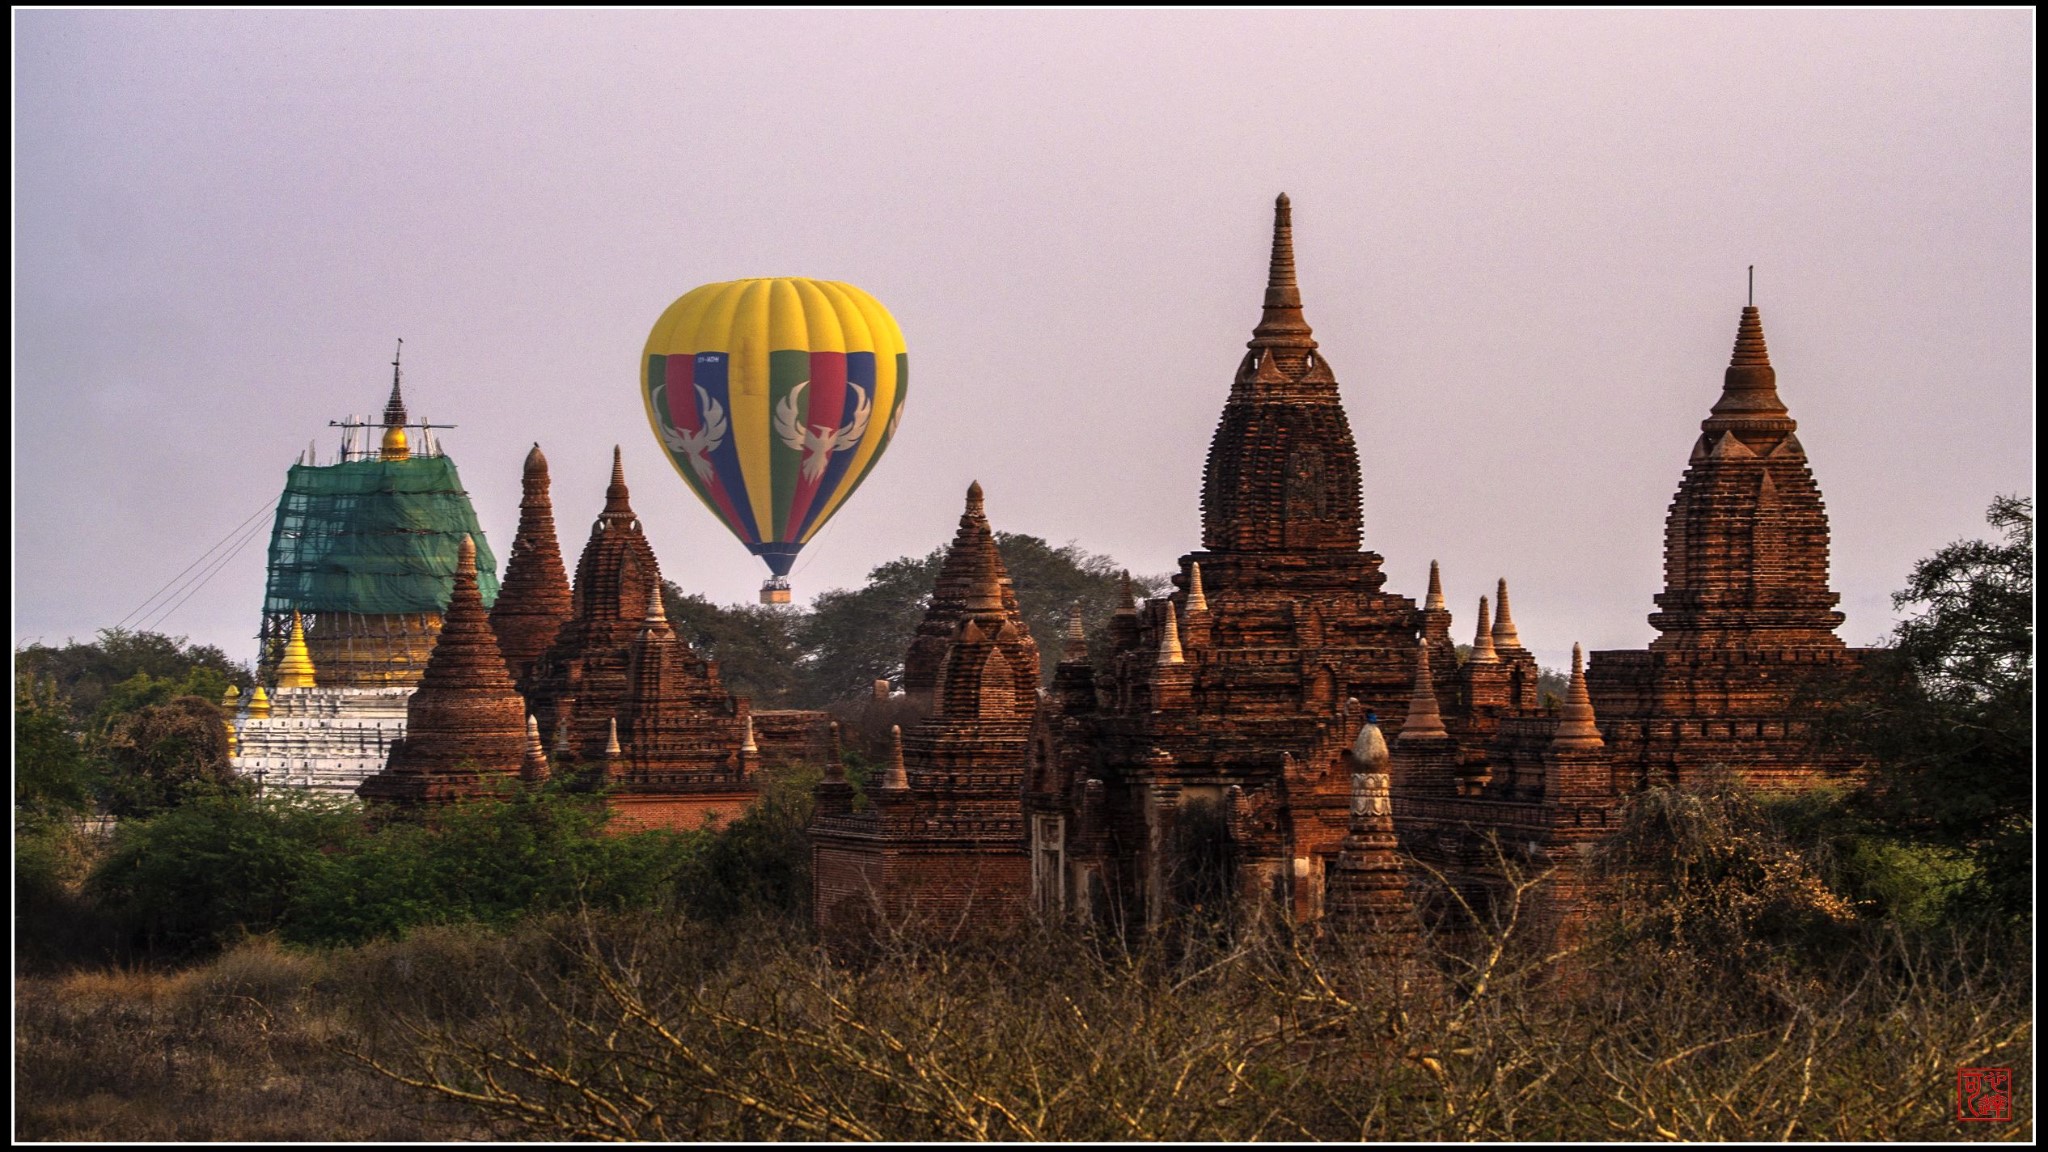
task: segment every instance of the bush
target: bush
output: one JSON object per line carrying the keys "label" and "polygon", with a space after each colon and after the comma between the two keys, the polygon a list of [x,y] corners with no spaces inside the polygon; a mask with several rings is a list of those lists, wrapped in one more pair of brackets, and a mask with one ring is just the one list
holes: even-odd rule
{"label": "bush", "polygon": [[552,787],[534,792],[509,785],[501,794],[438,808],[426,824],[393,821],[371,832],[359,832],[343,849],[325,856],[299,883],[280,924],[285,939],[306,944],[356,943],[382,936],[399,936],[418,925],[475,922],[502,926],[533,913],[579,907],[610,909],[656,905],[668,900],[697,850],[695,836],[658,831],[611,837],[603,832],[608,817],[600,799]]}
{"label": "bush", "polygon": [[808,924],[811,904],[811,847],[809,829],[813,808],[813,791],[822,771],[807,767],[790,767],[765,772],[758,801],[727,827],[700,840],[700,851],[681,875],[680,903],[695,916],[721,922],[749,913],[789,918]]}
{"label": "bush", "polygon": [[279,924],[301,883],[321,865],[323,854],[345,842],[357,824],[356,814],[340,804],[299,797],[257,798],[235,793],[198,796],[151,819],[125,821],[117,827],[111,848],[90,876],[86,890],[125,932],[131,943],[155,954],[175,957],[211,952],[247,933],[270,931]]}

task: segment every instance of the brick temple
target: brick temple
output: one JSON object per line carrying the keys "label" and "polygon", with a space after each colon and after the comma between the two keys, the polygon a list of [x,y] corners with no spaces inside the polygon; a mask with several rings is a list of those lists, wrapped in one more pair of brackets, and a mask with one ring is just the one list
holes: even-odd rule
{"label": "brick temple", "polygon": [[1128,930],[1145,928],[1220,897],[1396,947],[1425,919],[1443,914],[1412,862],[1420,860],[1480,905],[1499,889],[1503,867],[1556,868],[1541,896],[1547,923],[1566,925],[1587,891],[1580,848],[1613,831],[1623,799],[1644,786],[1687,783],[1720,765],[1761,789],[1802,788],[1854,766],[1815,754],[1795,708],[1802,685],[1848,671],[1859,655],[1837,638],[1825,509],[1769,364],[1758,310],[1745,307],[1721,392],[1703,426],[1667,521],[1666,586],[1650,619],[1661,635],[1647,650],[1578,654],[1563,701],[1541,699],[1536,660],[1519,638],[1504,580],[1478,602],[1469,655],[1459,660],[1456,625],[1434,563],[1423,603],[1386,590],[1381,556],[1364,548],[1358,456],[1333,369],[1315,342],[1296,281],[1290,203],[1278,199],[1264,305],[1212,439],[1202,484],[1202,548],[1180,558],[1171,595],[1120,608],[1094,657],[1075,617],[1047,689],[1036,694],[1037,665],[975,487],[905,662],[905,690],[925,717],[900,732],[892,763],[858,806],[851,785],[828,766],[813,827],[815,916],[828,935],[910,920],[954,928],[1060,914]]}
{"label": "brick temple", "polygon": [[[604,791],[617,828],[695,829],[737,818],[758,797],[760,768],[794,760],[817,761],[830,746],[827,713],[787,711],[756,714],[725,688],[716,662],[702,658],[667,622],[659,565],[634,510],[617,449],[604,501],[569,583],[556,534],[546,458],[536,444],[525,461],[519,528],[499,597],[486,620],[480,604],[465,612],[459,657],[465,689],[450,702],[419,710],[449,644],[455,609],[431,660],[406,733],[383,774],[363,786],[364,798],[404,805],[427,804],[477,793],[488,776],[562,780],[574,787]],[[459,746],[473,732],[492,732],[466,763],[418,750]]]}

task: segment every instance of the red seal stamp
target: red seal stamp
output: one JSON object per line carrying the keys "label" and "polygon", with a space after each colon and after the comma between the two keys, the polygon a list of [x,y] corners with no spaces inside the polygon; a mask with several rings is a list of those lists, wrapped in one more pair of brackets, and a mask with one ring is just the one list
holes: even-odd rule
{"label": "red seal stamp", "polygon": [[1965,1067],[1958,1070],[1956,1104],[1958,1121],[2008,1121],[2012,1119],[2011,1100],[2011,1072],[2009,1068]]}

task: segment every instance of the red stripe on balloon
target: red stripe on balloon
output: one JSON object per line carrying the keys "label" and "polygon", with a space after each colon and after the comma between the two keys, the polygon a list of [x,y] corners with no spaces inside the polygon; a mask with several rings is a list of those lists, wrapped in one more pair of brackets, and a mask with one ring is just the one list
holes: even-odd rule
{"label": "red stripe on balloon", "polygon": [[[679,429],[692,432],[702,431],[704,425],[694,378],[694,356],[670,355],[665,362],[666,395],[672,422]],[[759,543],[751,538],[745,527],[747,520],[739,516],[733,501],[716,472],[707,480],[693,471],[694,478],[706,487],[713,502],[734,532],[747,544]],[[686,456],[684,463],[686,467],[693,467]],[[728,437],[732,434],[728,417]]]}
{"label": "red stripe on balloon", "polygon": [[[829,433],[837,431],[844,423],[848,393],[847,386],[846,354],[842,352],[812,352],[810,358],[811,379],[807,390],[807,434],[821,427]],[[822,465],[829,467],[831,450],[827,448],[827,459],[819,461],[806,454],[791,501],[785,534],[787,542],[795,542],[808,512],[828,475],[828,470],[820,470],[815,478],[806,474],[810,467]]]}
{"label": "red stripe on balloon", "polygon": [[666,358],[665,367],[666,386],[665,391],[672,423],[678,428],[689,431],[699,431],[702,427],[693,377],[694,357],[689,355],[671,355]]}

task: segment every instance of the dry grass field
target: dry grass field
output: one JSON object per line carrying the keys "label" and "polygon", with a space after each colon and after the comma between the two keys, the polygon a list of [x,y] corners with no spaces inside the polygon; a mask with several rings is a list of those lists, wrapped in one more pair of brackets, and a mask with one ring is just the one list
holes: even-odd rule
{"label": "dry grass field", "polygon": [[784,921],[712,927],[667,916],[630,915],[534,923],[508,933],[428,928],[404,941],[301,954],[258,939],[182,972],[82,972],[17,981],[16,1137],[24,1140],[859,1139],[1934,1140],[2027,1138],[2033,1114],[2023,1094],[2013,1123],[1957,1125],[1952,1107],[1957,1065],[2001,1064],[2029,1083],[2032,1031],[2028,981],[2003,963],[1876,940],[1828,973],[1762,964],[1736,977],[1668,951],[1621,950],[1566,981],[1544,960],[1482,945],[1397,976],[1383,961],[1263,932],[1207,954],[1133,955],[1049,931],[986,947],[925,948],[908,942],[835,964]]}

